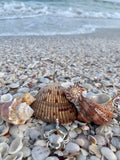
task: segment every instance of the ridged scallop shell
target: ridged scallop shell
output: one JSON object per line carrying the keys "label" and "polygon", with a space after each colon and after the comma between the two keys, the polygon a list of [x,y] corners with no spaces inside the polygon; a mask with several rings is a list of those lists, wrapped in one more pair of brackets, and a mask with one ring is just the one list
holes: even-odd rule
{"label": "ridged scallop shell", "polygon": [[113,116],[112,100],[110,103],[109,103],[102,106],[103,105],[100,105],[94,101],[91,100],[86,98],[83,98],[83,100],[80,105],[80,110],[78,114],[78,120],[83,121],[87,123],[93,122],[100,125],[104,124],[110,121],[111,121],[111,120]]}
{"label": "ridged scallop shell", "polygon": [[78,86],[74,85],[69,87],[65,90],[66,97],[68,100],[76,105],[80,105],[79,104],[82,100],[82,96],[84,93],[85,92],[86,92],[85,88],[81,86]]}
{"label": "ridged scallop shell", "polygon": [[33,111],[31,107],[24,102],[25,103],[22,103],[15,98],[13,101],[6,103],[2,104],[0,107],[0,117],[1,117],[6,121],[13,124],[24,124],[26,121],[27,120],[31,117],[34,111]]}
{"label": "ridged scallop shell", "polygon": [[41,88],[39,92],[36,96],[36,101],[30,106],[33,108],[35,116],[40,119],[46,122],[56,122],[56,119],[59,119],[59,123],[68,123],[75,120],[76,118],[76,110],[75,106],[66,99],[65,92],[63,87],[56,83],[50,83]]}

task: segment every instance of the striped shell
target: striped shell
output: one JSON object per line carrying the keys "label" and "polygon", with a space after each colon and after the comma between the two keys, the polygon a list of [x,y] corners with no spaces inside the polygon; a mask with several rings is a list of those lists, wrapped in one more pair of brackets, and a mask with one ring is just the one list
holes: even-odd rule
{"label": "striped shell", "polygon": [[51,84],[47,84],[43,87],[40,90],[36,96],[36,101],[30,106],[32,107],[34,111],[34,115],[38,118],[46,122],[56,122],[57,117],[58,118],[60,123],[68,123],[75,120],[76,118],[76,109],[74,105],[67,100],[65,95],[64,88],[58,84],[56,83],[49,83]]}
{"label": "striped shell", "polygon": [[78,120],[83,121],[87,123],[93,122],[100,125],[105,124],[105,123],[110,121],[112,119],[113,115],[112,101],[111,100],[108,104],[102,105],[101,105],[97,103],[96,102],[86,98],[82,98],[84,99],[82,101],[80,105],[79,103],[80,109],[80,111],[78,113]]}

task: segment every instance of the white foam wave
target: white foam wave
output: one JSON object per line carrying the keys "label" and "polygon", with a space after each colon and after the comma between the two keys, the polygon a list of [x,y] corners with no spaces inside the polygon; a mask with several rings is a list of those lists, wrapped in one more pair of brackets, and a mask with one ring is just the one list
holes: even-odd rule
{"label": "white foam wave", "polygon": [[[51,5],[50,5],[43,3],[38,2],[34,3],[30,1],[29,4],[27,1],[23,3],[24,2],[16,1],[11,1],[10,3],[6,2],[0,3],[0,19],[9,19],[28,18],[40,16],[44,15],[59,16],[69,17],[86,18],[107,18],[116,19],[120,19],[120,12],[116,11],[117,12],[105,11],[95,11],[91,10],[87,11],[84,9],[83,10],[79,9],[79,7],[76,8],[72,7],[67,7],[67,8]],[[111,1],[113,0],[108,0]],[[104,1],[106,0],[102,0]],[[115,0],[117,1],[119,0]]]}

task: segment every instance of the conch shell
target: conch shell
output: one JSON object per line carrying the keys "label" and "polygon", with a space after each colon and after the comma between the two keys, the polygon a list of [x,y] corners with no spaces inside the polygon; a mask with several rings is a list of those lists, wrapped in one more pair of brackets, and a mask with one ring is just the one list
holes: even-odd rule
{"label": "conch shell", "polygon": [[6,121],[13,124],[24,124],[26,121],[27,120],[31,117],[34,111],[32,109],[26,102],[22,102],[20,98],[19,101],[16,97],[14,100],[13,98],[13,101],[5,103],[0,105],[0,117],[4,119]]}

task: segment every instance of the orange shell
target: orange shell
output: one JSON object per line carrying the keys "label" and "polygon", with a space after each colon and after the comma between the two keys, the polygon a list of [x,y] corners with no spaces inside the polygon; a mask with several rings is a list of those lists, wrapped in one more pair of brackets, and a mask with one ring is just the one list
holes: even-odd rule
{"label": "orange shell", "polygon": [[87,123],[93,122],[100,125],[104,124],[108,122],[112,119],[113,115],[112,101],[111,100],[108,104],[104,105],[100,105],[96,103],[96,102],[86,98],[83,98],[83,100],[80,105],[80,111],[78,113],[78,120],[83,121]]}
{"label": "orange shell", "polygon": [[74,105],[67,100],[65,95],[64,88],[58,84],[56,83],[50,83],[41,88],[37,95],[36,96],[36,101],[31,104],[31,108],[32,107],[34,111],[34,115],[38,118],[46,122],[56,122],[57,117],[58,118],[60,123],[68,123],[75,120],[76,118],[76,109]]}

